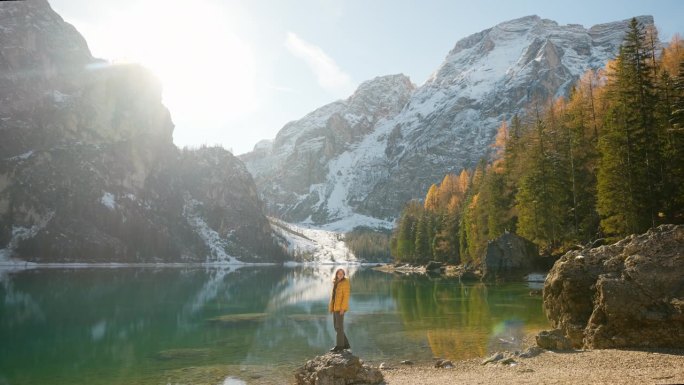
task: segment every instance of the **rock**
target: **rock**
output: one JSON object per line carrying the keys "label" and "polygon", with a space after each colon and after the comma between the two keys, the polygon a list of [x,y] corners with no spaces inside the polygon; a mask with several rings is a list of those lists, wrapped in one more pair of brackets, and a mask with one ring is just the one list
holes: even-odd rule
{"label": "rock", "polygon": [[436,368],[443,368],[447,369],[452,368],[454,367],[452,361],[443,359],[438,359],[434,366]]}
{"label": "rock", "polygon": [[209,349],[168,349],[157,352],[155,358],[159,360],[172,360],[185,359],[204,358],[208,357],[212,350]]}
{"label": "rock", "polygon": [[213,317],[207,320],[207,322],[219,324],[227,326],[233,326],[237,323],[253,322],[257,322],[265,320],[269,315],[266,313],[243,313],[239,314],[232,314]]}
{"label": "rock", "polygon": [[468,282],[474,281],[478,281],[482,278],[481,275],[480,275],[473,271],[464,271],[459,277],[461,281]]}
{"label": "rock", "polygon": [[576,348],[676,348],[684,346],[684,248],[684,225],[662,225],[641,235],[632,235],[614,244],[568,252],[553,266],[546,280],[543,293],[545,313],[554,327],[561,330]]}
{"label": "rock", "polygon": [[485,365],[491,363],[496,362],[504,358],[504,354],[502,352],[498,352],[487,358],[481,362],[481,365]]}
{"label": "rock", "polygon": [[545,282],[545,281],[547,274],[541,273],[530,273],[525,277],[527,282],[538,282],[542,283]]}
{"label": "rock", "polygon": [[481,362],[481,365],[486,365],[492,363],[503,365],[511,365],[516,363],[514,358],[516,355],[515,353],[505,352],[497,352],[492,355]]}
{"label": "rock", "polygon": [[535,337],[538,346],[543,349],[552,350],[558,350],[563,351],[572,349],[572,344],[570,340],[564,335],[563,330],[555,329],[551,331],[542,331]]}
{"label": "rock", "polygon": [[437,272],[441,270],[443,264],[440,262],[435,261],[431,261],[425,266],[425,270],[429,272],[433,271],[437,271]]}
{"label": "rock", "polygon": [[327,353],[310,360],[303,366],[299,368],[295,371],[296,385],[336,385],[359,384],[379,384],[383,382],[384,378],[380,370],[362,364],[359,358],[348,352],[340,353]]}
{"label": "rock", "polygon": [[538,250],[535,244],[528,240],[512,233],[505,233],[496,239],[489,242],[484,256],[482,260],[483,280],[495,280],[511,278],[512,277],[519,278],[529,273],[537,267],[536,263],[539,258]]}
{"label": "rock", "polygon": [[524,358],[531,358],[536,356],[544,352],[544,349],[538,346],[532,346],[523,352],[519,354],[519,357]]}

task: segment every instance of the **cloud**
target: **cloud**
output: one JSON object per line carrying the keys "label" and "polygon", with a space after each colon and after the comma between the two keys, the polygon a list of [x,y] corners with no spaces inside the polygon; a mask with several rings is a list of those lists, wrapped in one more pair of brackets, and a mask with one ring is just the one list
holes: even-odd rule
{"label": "cloud", "polygon": [[349,75],[339,68],[335,61],[331,58],[319,47],[303,40],[294,33],[289,31],[285,44],[288,50],[295,56],[305,61],[315,75],[320,86],[327,90],[347,96],[354,90],[355,86]]}

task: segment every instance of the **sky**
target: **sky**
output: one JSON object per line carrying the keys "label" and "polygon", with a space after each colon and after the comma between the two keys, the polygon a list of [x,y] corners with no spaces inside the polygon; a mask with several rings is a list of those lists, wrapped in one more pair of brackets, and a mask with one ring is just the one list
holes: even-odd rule
{"label": "sky", "polygon": [[641,15],[653,15],[662,41],[669,41],[675,33],[684,34],[684,0],[678,0],[506,0],[184,0],[49,0],[51,7],[84,36],[93,55],[114,63],[139,63],[151,69],[163,84],[163,102],[170,111],[175,125],[173,142],[180,147],[198,147],[202,145],[220,145],[236,154],[248,153],[261,139],[273,139],[283,126],[326,104],[350,96],[360,83],[378,76],[403,73],[419,86],[435,71],[458,40],[508,20],[534,14],[563,24],[580,24],[586,27]]}

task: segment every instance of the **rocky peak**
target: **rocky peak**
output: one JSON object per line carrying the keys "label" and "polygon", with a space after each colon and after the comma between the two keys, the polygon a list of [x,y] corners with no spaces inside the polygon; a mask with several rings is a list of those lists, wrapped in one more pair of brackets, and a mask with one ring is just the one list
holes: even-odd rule
{"label": "rocky peak", "polygon": [[[605,23],[595,25],[589,28],[588,33],[592,36],[593,40],[600,42],[608,41],[614,39],[610,39],[610,35],[613,35],[624,29],[631,20],[631,18],[623,20]],[[643,15],[634,17],[641,25],[649,26],[654,25],[654,19],[652,15]]]}
{"label": "rocky peak", "polygon": [[398,113],[408,100],[416,87],[407,76],[400,74],[379,77],[363,82],[351,96],[347,99],[347,103],[350,110],[355,111],[362,111],[374,116],[379,115],[386,116]]}
{"label": "rocky peak", "polygon": [[[328,104],[308,114],[300,120],[289,123],[278,133],[271,146],[260,146],[251,153],[240,156],[257,179],[264,181],[272,177],[281,178],[289,191],[299,194],[307,192],[311,184],[324,182],[327,172],[326,162],[357,144],[364,137],[371,132],[379,121],[389,119],[398,114],[405,106],[415,89],[409,78],[402,74],[378,77],[362,83],[349,98]],[[288,192],[286,197],[276,198],[290,200],[295,198]],[[269,193],[279,194],[282,190],[275,188]]]}
{"label": "rocky peak", "polygon": [[17,78],[28,76],[40,76],[47,79],[57,76],[61,71],[82,68],[93,61],[92,57],[85,40],[72,25],[65,23],[61,17],[51,9],[46,0],[31,0],[27,1],[16,1],[0,2],[0,28],[3,39],[0,45],[0,72],[4,77],[9,76]]}
{"label": "rocky peak", "polygon": [[221,147],[180,152],[172,143],[173,124],[168,110],[161,104],[161,84],[150,71],[138,65],[112,65],[93,59],[82,36],[50,8],[46,0],[0,2],[0,193],[0,264],[22,261],[39,262],[220,262],[280,260],[284,257],[263,214],[254,183],[243,164]]}

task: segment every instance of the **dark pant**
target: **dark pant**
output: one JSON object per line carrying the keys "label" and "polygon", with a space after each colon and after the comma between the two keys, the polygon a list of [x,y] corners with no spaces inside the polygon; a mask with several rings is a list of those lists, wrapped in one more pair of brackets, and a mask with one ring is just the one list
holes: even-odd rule
{"label": "dark pant", "polygon": [[347,348],[349,347],[349,343],[346,336],[344,332],[344,314],[340,314],[340,312],[333,312],[333,319],[334,327],[336,331],[336,347]]}

